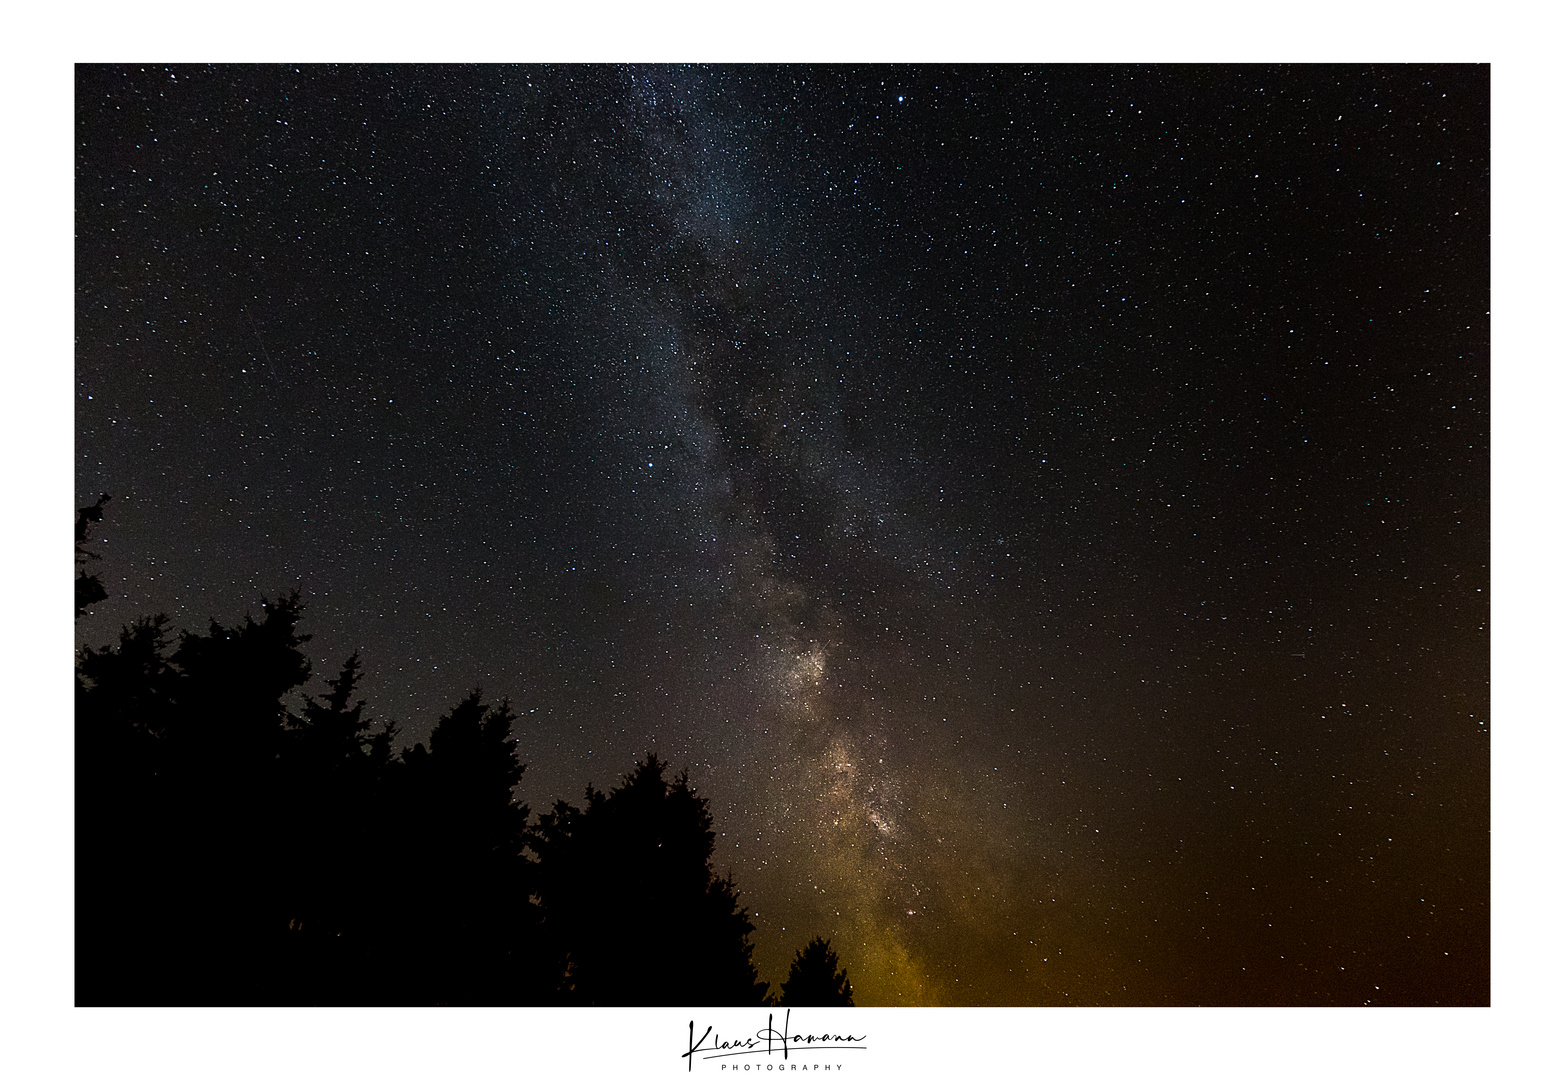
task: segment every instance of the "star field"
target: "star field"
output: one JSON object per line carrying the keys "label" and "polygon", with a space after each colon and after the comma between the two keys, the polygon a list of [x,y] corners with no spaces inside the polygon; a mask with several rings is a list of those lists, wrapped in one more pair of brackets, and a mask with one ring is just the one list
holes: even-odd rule
{"label": "star field", "polygon": [[113,494],[94,542],[109,597],[78,624],[78,644],[106,644],[123,622],[160,609],[191,630],[258,610],[261,596],[300,588],[318,685],[358,648],[370,710],[417,740],[474,685],[517,708],[523,799],[536,808],[612,782],[654,749],[711,799],[719,851],[753,917],[758,967],[774,984],[813,934],[831,937],[862,1004],[1481,1004],[1489,1002],[1489,79],[1485,67],[208,67],[77,68],[77,500]]}

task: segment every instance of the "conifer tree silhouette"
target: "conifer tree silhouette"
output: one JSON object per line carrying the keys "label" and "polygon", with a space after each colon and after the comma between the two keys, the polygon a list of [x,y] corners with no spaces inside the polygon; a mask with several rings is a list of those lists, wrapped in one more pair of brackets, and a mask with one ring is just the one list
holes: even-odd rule
{"label": "conifer tree silhouette", "polygon": [[421,914],[418,939],[405,939],[396,959],[410,1000],[442,1004],[542,1004],[557,981],[548,970],[545,952],[537,942],[539,914],[529,898],[534,889],[532,864],[524,855],[530,810],[512,796],[524,770],[511,729],[516,717],[507,701],[487,707],[476,690],[441,719],[431,733],[427,751],[421,742],[405,753],[398,782],[402,797],[398,900]]}
{"label": "conifer tree silhouette", "polygon": [[838,969],[838,957],[830,947],[830,942],[817,936],[797,952],[782,988],[779,1004],[786,1006],[850,1006],[854,1004],[847,971]]}
{"label": "conifer tree silhouette", "polygon": [[107,594],[98,575],[88,575],[85,568],[88,561],[98,561],[102,557],[86,548],[88,527],[103,520],[103,507],[110,499],[109,494],[102,494],[93,506],[77,508],[75,523],[75,559],[77,570],[75,582],[75,617],[79,619],[91,605],[107,598]]}
{"label": "conifer tree silhouette", "polygon": [[183,634],[170,656],[166,617],[143,620],[123,631],[118,649],[89,650],[81,658],[78,730],[89,744],[78,761],[86,784],[78,822],[79,856],[84,861],[78,908],[80,938],[110,955],[95,956],[99,980],[83,979],[82,1000],[130,991],[138,1003],[241,1003],[269,1000],[274,993],[281,919],[285,835],[277,828],[282,808],[277,762],[283,744],[284,695],[304,682],[310,669],[296,628],[302,604],[296,594],[263,603],[265,617],[230,629],[213,622],[208,635]]}
{"label": "conifer tree silhouette", "polygon": [[359,655],[356,651],[347,658],[338,676],[329,683],[330,691],[323,703],[307,696],[302,717],[288,716],[288,728],[295,733],[300,756],[320,766],[351,768],[357,760],[367,754],[369,740],[366,732],[372,722],[363,717],[364,700],[352,700],[362,673]]}
{"label": "conifer tree silhouette", "polygon": [[583,810],[562,802],[541,818],[532,842],[539,859],[539,889],[546,929],[565,960],[563,992],[569,1003],[584,1005],[735,1005],[763,1003],[768,986],[757,978],[749,935],[755,929],[744,914],[731,878],[718,878],[710,865],[715,842],[707,801],[695,793],[683,772],[670,783],[664,763],[652,754],[607,795],[588,786]]}
{"label": "conifer tree silhouette", "polygon": [[372,736],[363,700],[354,700],[362,669],[358,654],[353,653],[330,683],[324,702],[306,695],[302,715],[289,714],[278,766],[281,797],[275,828],[279,833],[277,874],[282,909],[271,916],[273,927],[282,922],[287,928],[279,954],[289,970],[280,974],[279,997],[294,1003],[358,1003],[384,982],[369,971],[377,958],[377,939],[363,913],[384,902],[387,862],[396,856],[389,837],[369,823],[385,820],[391,806],[385,778],[394,726],[388,723]]}
{"label": "conifer tree silhouette", "polygon": [[152,929],[162,912],[155,868],[164,850],[161,834],[167,754],[164,737],[179,675],[167,661],[172,641],[166,616],[155,616],[123,628],[117,646],[82,652],[76,675],[77,783],[76,787],[77,977],[78,1004],[121,1004],[145,999],[151,981],[138,972],[155,972]]}
{"label": "conifer tree silhouette", "polygon": [[[476,690],[440,718],[426,741],[394,756],[395,726],[375,727],[358,692],[364,669],[355,652],[318,697],[300,693],[311,675],[297,592],[262,602],[262,618],[175,636],[164,614],[124,626],[115,645],[82,650],[77,664],[77,1004],[172,1004],[760,1004],[768,992],[753,966],[749,923],[732,880],[713,872],[714,833],[707,801],[652,754],[607,794],[589,787],[583,809],[561,802],[535,825],[514,791],[523,774],[509,702],[488,706]],[[103,500],[78,512],[78,566],[88,523],[101,519]],[[78,611],[96,595],[78,580]]]}

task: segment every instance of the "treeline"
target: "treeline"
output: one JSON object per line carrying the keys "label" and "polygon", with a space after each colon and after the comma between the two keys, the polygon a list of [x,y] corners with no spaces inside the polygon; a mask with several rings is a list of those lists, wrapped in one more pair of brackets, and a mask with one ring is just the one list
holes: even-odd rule
{"label": "treeline", "polygon": [[[522,773],[509,703],[486,703],[476,690],[441,717],[424,743],[399,751],[394,724],[373,725],[359,696],[360,659],[349,656],[322,698],[301,693],[310,675],[297,593],[263,604],[261,619],[176,635],[161,614],[124,628],[116,645],[82,651],[77,663],[77,1004],[180,1004],[649,1005],[852,1004],[851,990],[827,944],[817,939],[801,950],[775,999],[752,962],[752,930],[733,882],[713,872],[714,835],[707,801],[652,754],[608,793],[588,787],[582,807],[562,802],[537,817],[513,796]],[[102,501],[78,513],[78,614],[103,594],[83,564],[86,523],[101,515]]]}

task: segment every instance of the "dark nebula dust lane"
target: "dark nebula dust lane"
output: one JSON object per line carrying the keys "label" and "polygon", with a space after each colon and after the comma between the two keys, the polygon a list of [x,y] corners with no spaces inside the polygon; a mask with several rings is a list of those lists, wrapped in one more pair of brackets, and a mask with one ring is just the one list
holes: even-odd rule
{"label": "dark nebula dust lane", "polygon": [[1488,468],[1489,80],[1487,67],[453,67],[81,67],[77,68],[77,500],[113,494],[94,544],[109,598],[78,623],[78,644],[106,644],[124,622],[161,609],[192,631],[257,610],[262,596],[300,588],[318,683],[360,649],[370,710],[416,739],[475,685],[518,711],[524,799],[536,809],[610,783],[655,749],[712,801],[719,855],[751,913],[760,974],[776,983],[810,936],[831,937],[861,1004],[1487,1004],[1489,996]]}

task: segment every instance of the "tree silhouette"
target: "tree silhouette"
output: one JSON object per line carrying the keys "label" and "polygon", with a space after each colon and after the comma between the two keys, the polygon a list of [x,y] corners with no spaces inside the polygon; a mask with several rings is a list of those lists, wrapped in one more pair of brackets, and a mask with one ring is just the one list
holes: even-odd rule
{"label": "tree silhouette", "polygon": [[272,996],[279,956],[277,937],[287,924],[281,916],[286,833],[278,828],[284,805],[277,762],[283,746],[284,695],[306,681],[309,669],[296,628],[301,608],[297,594],[263,604],[265,617],[230,629],[213,622],[207,635],[183,634],[170,656],[166,618],[145,619],[122,633],[119,649],[90,650],[81,658],[77,720],[81,739],[78,838],[82,870],[77,922],[84,942],[107,950],[101,957],[88,948],[82,1000],[131,992],[135,1001],[164,1003],[262,1001]]}
{"label": "tree silhouette", "polygon": [[[426,741],[395,755],[393,724],[375,726],[359,693],[363,665],[355,652],[318,697],[303,694],[312,669],[299,628],[303,605],[295,593],[262,602],[262,618],[175,636],[164,614],[124,626],[115,645],[82,650],[77,663],[77,1004],[172,1004],[760,1004],[768,992],[753,966],[749,923],[733,882],[713,871],[714,836],[708,802],[651,754],[607,794],[588,787],[584,808],[561,802],[535,823],[514,793],[523,774],[509,702],[487,705],[476,690],[438,720]],[[101,519],[102,500],[77,512],[78,567],[85,566],[86,524]],[[78,578],[78,613],[98,595]]]}
{"label": "tree silhouette", "polygon": [[144,1000],[152,982],[137,973],[164,969],[142,966],[155,961],[151,930],[160,909],[153,868],[165,852],[160,833],[166,781],[164,736],[179,674],[167,661],[172,642],[167,618],[158,615],[123,628],[117,646],[82,652],[76,676],[77,783],[76,788],[77,976],[78,1004],[105,1004]]}
{"label": "tree silhouette", "polygon": [[347,658],[323,702],[306,696],[302,715],[288,714],[277,765],[280,799],[274,828],[278,834],[276,871],[281,908],[271,916],[272,925],[288,928],[278,950],[285,969],[276,976],[287,984],[278,990],[285,1000],[303,1003],[357,1003],[385,980],[370,973],[377,959],[377,939],[363,913],[384,901],[387,891],[386,869],[395,854],[392,838],[372,824],[388,818],[391,804],[385,779],[395,727],[388,722],[372,735],[363,700],[354,700],[362,669],[357,652]]}
{"label": "tree silhouette", "polygon": [[830,942],[817,936],[796,954],[781,990],[780,1004],[786,1006],[853,1006],[852,988],[845,970],[838,971],[838,957],[830,947]]}
{"label": "tree silhouette", "polygon": [[572,1005],[680,1004],[685,1005],[762,1004],[767,990],[751,961],[753,925],[746,919],[731,878],[718,878],[710,865],[715,843],[707,801],[694,792],[685,773],[668,782],[665,763],[651,754],[608,795],[588,787],[583,810],[562,802],[541,818],[532,842],[539,859],[539,890],[546,930],[564,959],[562,995]]}
{"label": "tree silhouette", "polygon": [[103,517],[103,507],[111,496],[102,493],[94,505],[77,509],[75,521],[75,559],[77,570],[75,582],[75,617],[79,619],[89,606],[105,599],[107,595],[100,578],[86,573],[86,564],[90,561],[98,561],[102,557],[86,548],[87,532],[90,524],[101,522]]}
{"label": "tree silhouette", "polygon": [[408,1000],[445,1004],[536,1004],[546,1000],[558,981],[538,940],[541,915],[531,901],[534,867],[524,854],[528,833],[529,808],[514,801],[513,792],[524,771],[511,730],[515,717],[508,702],[486,707],[476,689],[437,723],[430,736],[428,751],[421,742],[405,753],[397,780],[400,802],[397,895],[421,916],[417,938],[405,935],[394,959]]}
{"label": "tree silhouette", "polygon": [[364,700],[352,700],[362,673],[359,655],[355,652],[347,658],[338,676],[329,683],[330,691],[323,703],[307,696],[302,717],[290,715],[287,722],[288,729],[295,733],[296,755],[314,765],[334,770],[353,767],[358,760],[367,756],[370,740],[366,733],[372,722],[363,717]]}

